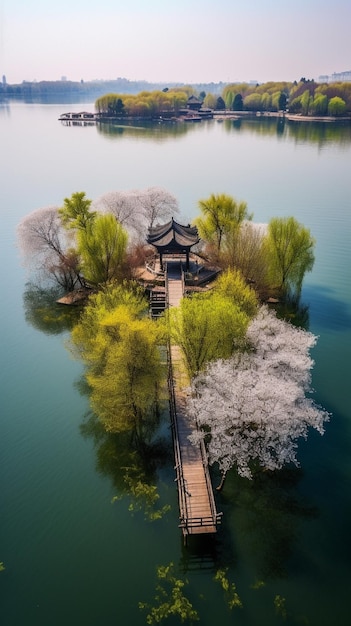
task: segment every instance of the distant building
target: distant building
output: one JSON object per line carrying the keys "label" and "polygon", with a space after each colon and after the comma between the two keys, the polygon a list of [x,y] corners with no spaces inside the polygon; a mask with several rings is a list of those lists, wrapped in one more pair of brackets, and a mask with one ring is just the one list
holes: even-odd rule
{"label": "distant building", "polygon": [[345,71],[337,73],[335,72],[331,75],[322,75],[318,77],[318,82],[351,82],[351,70],[347,71]]}

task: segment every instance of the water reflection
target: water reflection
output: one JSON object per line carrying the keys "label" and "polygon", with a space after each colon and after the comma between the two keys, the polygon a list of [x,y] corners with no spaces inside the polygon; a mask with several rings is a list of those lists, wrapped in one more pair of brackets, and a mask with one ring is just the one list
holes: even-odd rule
{"label": "water reflection", "polygon": [[[223,510],[227,509],[229,518],[231,510],[234,525],[236,541],[246,553],[244,557],[251,565],[257,581],[287,576],[289,558],[294,553],[300,523],[304,520],[316,518],[318,512],[315,506],[306,502],[298,492],[298,485],[302,477],[302,471],[296,468],[285,468],[277,472],[259,472],[252,481],[243,479],[233,473],[228,479],[223,494]],[[223,544],[223,555],[227,540],[226,533],[219,538]]]}
{"label": "water reflection", "polygon": [[123,124],[110,122],[98,123],[96,125],[98,133],[109,139],[117,139],[122,137],[148,139],[158,142],[162,142],[171,139],[182,137],[187,133],[191,131],[194,127],[181,122],[140,122],[134,120],[129,123],[127,122]]}
{"label": "water reflection", "polygon": [[[110,477],[115,491],[113,502],[117,502],[123,498],[127,497],[129,501],[129,511],[133,513],[141,511],[147,521],[154,521],[163,517],[170,509],[170,505],[166,502],[162,502],[157,486],[158,480],[158,471],[164,466],[170,463],[172,458],[172,450],[170,442],[166,439],[156,435],[153,441],[145,445],[141,451],[132,446],[130,433],[121,433],[115,434],[107,433],[94,413],[89,412],[85,417],[80,429],[82,436],[93,439],[96,453],[96,469],[99,474]],[[89,392],[87,385],[83,381],[79,383],[80,389]]]}
{"label": "water reflection", "polygon": [[44,288],[33,282],[27,282],[23,297],[23,303],[26,322],[36,329],[49,335],[57,335],[66,331],[70,331],[77,322],[80,315],[81,307],[77,306],[68,306],[57,304],[56,300],[62,296],[62,291],[54,287],[50,288]]}
{"label": "water reflection", "polygon": [[281,117],[277,118],[273,117],[272,118],[259,116],[255,118],[239,118],[236,120],[225,120],[223,126],[227,133],[240,132],[263,136],[278,136],[288,140],[293,140],[300,143],[313,143],[319,146],[334,144],[349,146],[351,142],[351,122],[310,122],[292,121]]}

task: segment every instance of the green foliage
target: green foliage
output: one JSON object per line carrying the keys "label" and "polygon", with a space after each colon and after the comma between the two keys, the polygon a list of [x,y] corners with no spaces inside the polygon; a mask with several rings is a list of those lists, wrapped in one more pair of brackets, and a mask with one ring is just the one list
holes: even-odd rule
{"label": "green foliage", "polygon": [[328,111],[329,115],[335,116],[339,116],[343,115],[346,111],[346,105],[345,101],[341,98],[337,96],[336,96],[332,98],[331,98],[328,105]]}
{"label": "green foliage", "polygon": [[232,197],[226,194],[212,194],[209,198],[204,200],[200,200],[198,204],[203,215],[195,219],[194,222],[198,228],[199,234],[202,239],[214,246],[217,253],[220,252],[223,241],[226,237],[231,236],[238,231],[243,221],[252,219],[252,215],[248,214],[246,202],[239,202]]}
{"label": "green foliage", "polygon": [[247,95],[244,99],[243,103],[244,105],[244,109],[250,111],[258,111],[262,109],[262,97],[260,93],[254,93]]}
{"label": "green foliage", "polygon": [[[167,504],[160,508],[155,508],[160,497],[156,485],[150,484],[144,472],[136,462],[134,465],[124,468],[124,481],[127,492],[131,499],[129,507],[129,511],[133,513],[140,511],[144,511],[144,516],[147,521],[153,521],[161,519],[170,509],[170,505]],[[123,495],[113,497],[112,502],[120,500]]]}
{"label": "green foliage", "polygon": [[234,351],[242,347],[249,320],[248,315],[229,297],[219,291],[207,294],[196,294],[190,298],[183,298],[178,308],[172,308],[169,312],[171,337],[174,343],[181,347],[189,376],[192,377],[205,368],[206,364],[211,361],[222,358],[229,358]]}
{"label": "green foliage", "polygon": [[267,253],[267,259],[269,263],[269,272],[271,279],[285,295],[295,292],[297,296],[300,294],[303,279],[306,272],[311,271],[314,263],[314,248],[315,242],[311,235],[309,230],[299,223],[292,217],[286,218],[274,218],[269,222],[268,229],[268,233],[265,242]]}
{"label": "green foliage", "polygon": [[108,325],[118,336],[118,341],[111,342],[106,351],[106,364],[101,374],[88,374],[87,379],[92,389],[91,400],[93,408],[109,432],[120,432],[126,430],[131,430],[138,440],[142,440],[148,433],[149,421],[152,426],[155,415],[157,398],[157,389],[161,379],[162,370],[158,345],[160,338],[157,324],[149,319],[133,320],[124,307],[115,311]]}
{"label": "green foliage", "polygon": [[0,572],[5,570],[6,569],[3,562],[0,562]]}
{"label": "green foliage", "polygon": [[233,105],[232,107],[233,111],[242,111],[243,109],[243,99],[241,94],[240,93],[236,93],[234,98],[233,101]]}
{"label": "green foliage", "polygon": [[216,110],[225,110],[226,106],[225,102],[221,96],[220,95],[217,99],[216,104]]}
{"label": "green foliage", "polygon": [[282,617],[285,620],[287,617],[286,603],[286,599],[280,595],[276,595],[274,599],[274,604],[276,611],[276,613]]}
{"label": "green foliage", "polygon": [[232,268],[240,271],[245,280],[253,283],[257,292],[264,296],[269,288],[269,283],[267,273],[267,269],[266,252],[264,244],[265,229],[250,222],[246,222],[241,225],[239,230],[231,233],[226,238],[220,258],[221,267],[228,268]]}
{"label": "green foliage", "polygon": [[125,261],[128,237],[126,232],[121,225],[112,214],[107,214],[96,217],[89,227],[78,232],[78,250],[81,257],[81,267],[85,278],[91,285],[98,285],[109,281],[120,276]]}
{"label": "green foliage", "polygon": [[157,584],[156,589],[156,594],[154,599],[155,607],[143,602],[139,602],[139,608],[145,610],[149,611],[146,618],[147,624],[151,625],[160,623],[172,616],[178,617],[182,623],[186,621],[189,625],[194,621],[198,621],[199,617],[197,612],[193,607],[190,601],[184,594],[183,590],[188,581],[177,578],[174,573],[174,565],[171,561],[168,566],[160,566],[157,570],[157,578],[162,581],[162,584]]}
{"label": "green foliage", "polygon": [[140,116],[146,118],[150,118],[159,117],[162,113],[169,112],[177,114],[180,108],[185,106],[189,96],[193,92],[193,88],[187,87],[163,90],[147,91],[143,91],[136,95],[126,94],[107,94],[97,99],[95,103],[96,110],[102,115],[109,117],[118,117],[122,115],[133,116]]}
{"label": "green foliage", "polygon": [[64,198],[64,206],[59,211],[62,222],[65,227],[72,229],[85,230],[94,220],[96,216],[95,212],[90,210],[92,201],[86,197],[85,192],[76,192],[69,198]]}
{"label": "green foliage", "polygon": [[[240,111],[244,109],[251,111],[271,111],[286,110],[287,101],[289,113],[302,113],[306,115],[329,115],[336,116],[351,112],[351,83],[346,82],[318,84],[313,81],[302,78],[299,83],[283,82],[268,82],[257,85],[247,84],[229,84],[224,87],[222,96],[228,109]],[[340,98],[344,103],[331,103],[331,111],[328,107],[329,102],[336,97]],[[316,98],[321,95],[325,95],[328,100]],[[336,112],[333,111],[336,106]]]}
{"label": "green foliage", "polygon": [[227,603],[230,610],[234,608],[242,608],[243,606],[239,596],[237,592],[235,583],[230,583],[227,577],[228,568],[224,568],[222,569],[218,569],[215,575],[214,580],[220,584],[225,593]]}
{"label": "green foliage", "polygon": [[134,284],[114,285],[107,287],[91,299],[83,314],[80,322],[72,331],[72,350],[83,359],[88,367],[86,376],[91,388],[91,405],[108,432],[116,432],[131,431],[137,443],[150,434],[155,423],[158,395],[163,372],[161,364],[161,355],[158,347],[163,338],[163,327],[148,318],[140,316],[147,306],[147,302],[141,297],[140,291]]}
{"label": "green foliage", "polygon": [[328,101],[327,96],[319,93],[316,93],[312,103],[311,106],[311,110],[314,115],[326,115],[328,111]]}
{"label": "green foliage", "polygon": [[55,288],[49,288],[45,289],[33,283],[27,283],[23,296],[23,301],[26,321],[38,330],[47,334],[59,334],[72,329],[77,322],[80,314],[80,306],[67,306],[55,303],[62,295],[62,290]]}
{"label": "green foliage", "polygon": [[215,291],[223,296],[228,298],[242,311],[250,318],[254,317],[258,309],[258,301],[256,293],[245,281],[240,271],[231,269],[228,269],[220,275],[216,282],[214,287]]}

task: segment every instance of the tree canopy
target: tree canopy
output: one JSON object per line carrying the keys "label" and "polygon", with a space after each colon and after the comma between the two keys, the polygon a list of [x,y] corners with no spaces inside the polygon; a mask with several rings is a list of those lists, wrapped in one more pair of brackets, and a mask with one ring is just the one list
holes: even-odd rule
{"label": "tree canopy", "polygon": [[159,346],[163,336],[163,327],[141,314],[149,307],[141,289],[132,283],[122,285],[111,284],[90,298],[79,323],[72,331],[72,347],[73,353],[83,359],[87,367],[86,377],[91,389],[91,403],[94,410],[108,432],[130,432],[136,442],[140,443],[153,426],[155,417],[162,373]]}
{"label": "tree canopy", "polygon": [[202,371],[209,362],[219,358],[229,358],[235,350],[242,349],[243,342],[249,321],[256,311],[257,301],[255,294],[238,273],[228,272],[220,278],[212,292],[204,294],[195,294],[191,297],[182,299],[179,307],[170,309],[169,313],[171,334],[172,341],[181,347],[186,367],[190,378]]}
{"label": "tree canopy", "polygon": [[246,202],[239,202],[232,197],[226,194],[212,194],[208,199],[200,200],[198,204],[201,211],[202,215],[194,220],[194,222],[198,228],[199,234],[201,238],[213,246],[218,255],[226,238],[233,235],[237,231],[244,220],[249,220],[253,217],[248,213]]}
{"label": "tree canopy", "polygon": [[292,217],[286,218],[273,218],[269,221],[267,236],[265,239],[265,244],[267,253],[268,271],[271,279],[283,293],[294,293],[299,296],[301,289],[303,280],[305,273],[312,270],[314,262],[314,248],[315,242],[311,235],[309,230]]}

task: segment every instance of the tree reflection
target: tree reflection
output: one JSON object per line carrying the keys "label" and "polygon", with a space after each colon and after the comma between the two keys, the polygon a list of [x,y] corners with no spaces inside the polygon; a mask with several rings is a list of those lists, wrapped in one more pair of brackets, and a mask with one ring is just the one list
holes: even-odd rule
{"label": "tree reflection", "polygon": [[[84,437],[93,439],[96,452],[96,469],[98,473],[111,479],[116,494],[111,501],[116,502],[125,497],[129,499],[129,511],[133,513],[142,511],[146,520],[153,521],[162,518],[170,509],[169,504],[161,504],[157,486],[157,472],[164,465],[170,462],[171,456],[171,447],[168,441],[157,437],[140,451],[132,446],[130,433],[121,433],[115,434],[107,433],[98,418],[90,411],[79,429]],[[83,382],[82,389],[87,390]]]}
{"label": "tree reflection", "polygon": [[56,287],[46,288],[32,282],[27,282],[23,297],[23,302],[25,317],[26,321],[36,329],[47,334],[59,334],[71,330],[78,320],[80,315],[81,306],[69,306],[57,304],[56,300],[62,296],[62,291]]}
{"label": "tree reflection", "polygon": [[97,129],[98,133],[112,140],[123,137],[149,139],[155,142],[160,142],[183,136],[191,130],[192,124],[177,122],[140,122],[133,120],[130,124],[126,123],[122,124],[120,123],[106,122],[97,124]]}
{"label": "tree reflection", "polygon": [[[253,481],[248,481],[233,474],[228,481],[223,497],[231,491],[230,499],[235,499],[235,524],[237,540],[245,546],[248,553],[246,558],[253,560],[256,573],[257,580],[284,577],[287,573],[287,562],[293,551],[298,532],[298,527],[301,520],[311,519],[317,517],[317,509],[311,505],[306,503],[298,493],[297,488],[302,475],[301,470],[294,468],[289,468],[276,472],[259,472]],[[233,502],[227,503],[233,506]]]}
{"label": "tree reflection", "polygon": [[223,126],[227,133],[237,132],[254,134],[264,136],[272,136],[276,135],[281,138],[292,139],[299,143],[315,143],[320,147],[326,144],[335,144],[348,146],[351,142],[351,125],[346,122],[296,121],[290,120],[285,117],[266,117],[262,116],[252,117],[246,117],[244,116],[234,120],[232,119],[225,120]]}

